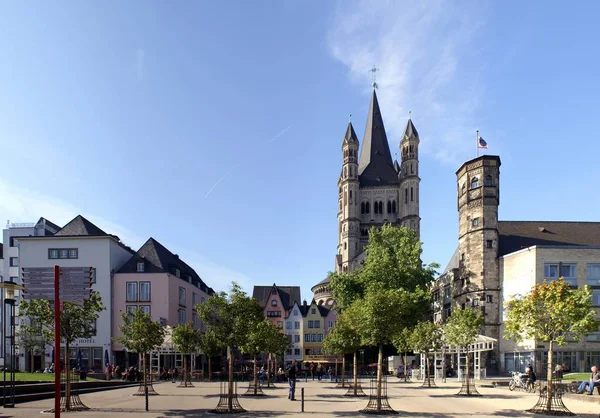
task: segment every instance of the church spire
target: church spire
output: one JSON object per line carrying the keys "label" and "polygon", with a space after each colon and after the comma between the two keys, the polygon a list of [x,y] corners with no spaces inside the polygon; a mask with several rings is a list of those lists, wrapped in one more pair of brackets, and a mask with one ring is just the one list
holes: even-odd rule
{"label": "church spire", "polygon": [[345,133],[343,142],[346,143],[346,142],[351,143],[358,143],[358,139],[354,130],[351,122],[349,122],[346,133]]}
{"label": "church spire", "polygon": [[419,135],[417,130],[413,123],[411,118],[409,117],[406,128],[405,129],[404,134],[402,139],[404,140],[413,138],[418,140],[419,136]]}
{"label": "church spire", "polygon": [[361,176],[361,184],[371,183],[378,184],[384,184],[381,182],[395,182],[397,179],[394,169],[386,133],[377,97],[376,91],[374,88],[372,96],[359,162],[359,173]]}

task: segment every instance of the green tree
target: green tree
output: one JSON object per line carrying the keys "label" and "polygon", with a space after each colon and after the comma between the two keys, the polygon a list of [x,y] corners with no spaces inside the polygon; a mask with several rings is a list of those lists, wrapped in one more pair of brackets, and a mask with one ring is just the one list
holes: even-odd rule
{"label": "green tree", "polygon": [[336,303],[336,309],[338,312],[342,312],[347,308],[351,306],[354,301],[360,298],[364,295],[365,285],[359,274],[359,269],[352,272],[329,272],[328,277],[330,280],[329,288]]}
{"label": "green tree", "polygon": [[269,330],[269,335],[267,341],[266,352],[269,353],[269,358],[274,360],[269,362],[269,366],[270,368],[267,374],[268,384],[269,386],[271,377],[275,372],[275,366],[270,363],[275,363],[278,356],[284,357],[285,352],[290,346],[290,341],[287,335],[285,335],[282,331],[273,325]]}
{"label": "green tree", "polygon": [[118,326],[123,336],[112,338],[117,342],[124,346],[128,351],[140,354],[143,360],[143,374],[144,392],[146,400],[146,411],[148,411],[148,394],[147,365],[147,354],[159,346],[163,344],[165,336],[165,328],[161,326],[158,321],[153,321],[150,315],[145,313],[140,307],[133,312],[122,312],[121,315],[123,321],[123,325]]}
{"label": "green tree", "polygon": [[466,375],[465,382],[468,396],[470,393],[470,369],[469,346],[474,343],[480,331],[483,321],[483,316],[481,311],[473,309],[454,310],[444,326],[445,339],[448,344],[459,347],[465,351],[466,363]]}
{"label": "green tree", "polygon": [[403,359],[404,375],[404,379],[406,383],[408,376],[407,352],[412,350],[411,342],[410,340],[412,331],[408,328],[404,328],[397,334],[393,337],[392,342],[399,354],[404,354]]}
{"label": "green tree", "polygon": [[201,334],[199,330],[194,329],[194,325],[190,320],[183,325],[179,325],[173,329],[172,338],[174,344],[179,352],[181,352],[184,356],[183,387],[192,386],[188,381],[189,379],[189,375],[187,367],[187,356],[195,352],[199,349],[201,338]]}
{"label": "green tree", "polygon": [[[65,410],[68,411],[72,409],[70,387],[70,346],[76,339],[85,338],[90,338],[96,335],[96,322],[100,312],[106,309],[102,302],[99,292],[92,291],[89,298],[84,300],[81,305],[68,302],[63,302],[63,308],[60,315],[60,332],[61,340],[65,345],[65,368],[66,372],[65,395]],[[27,318],[41,328],[43,339],[51,341],[54,339],[54,311],[49,300],[41,299],[22,301],[19,307],[19,316]],[[60,367],[60,365],[55,365],[55,367]]]}
{"label": "green tree", "polygon": [[206,331],[201,338],[199,347],[202,353],[206,354],[208,365],[208,380],[210,381],[212,377],[212,366],[211,361],[212,357],[219,355],[222,353],[223,346],[221,346],[214,332],[210,331]]}
{"label": "green tree", "polygon": [[222,292],[211,295],[204,303],[197,305],[197,310],[201,319],[206,327],[207,333],[212,333],[221,346],[227,347],[227,352],[229,364],[228,411],[233,413],[233,393],[234,389],[233,380],[233,349],[242,345],[246,341],[250,325],[261,320],[263,316],[263,309],[257,300],[249,297],[237,284],[233,283],[229,294]]}
{"label": "green tree", "polygon": [[35,372],[34,363],[34,356],[37,351],[43,352],[48,344],[52,344],[52,341],[47,334],[43,333],[40,325],[32,321],[28,324],[21,324],[18,329],[16,336],[18,346],[22,348],[25,352],[25,355],[30,354],[31,372]]}
{"label": "green tree", "polygon": [[577,340],[598,329],[598,322],[595,318],[596,312],[592,307],[592,292],[589,286],[572,290],[567,282],[562,279],[536,284],[527,295],[517,295],[511,300],[506,303],[507,317],[505,323],[506,339],[512,338],[518,343],[525,338],[538,340],[549,343],[548,352],[547,377],[548,389],[546,410],[551,411],[553,394],[552,381],[552,369],[554,344],[561,346],[567,344],[567,336]]}
{"label": "green tree", "polygon": [[251,355],[253,357],[254,395],[258,395],[257,356],[263,352],[266,352],[269,346],[269,340],[274,335],[273,330],[278,334],[280,334],[276,327],[268,319],[264,318],[264,319],[253,324],[249,324],[249,330],[245,341],[240,346],[240,350],[245,354]]}
{"label": "green tree", "polygon": [[431,387],[431,380],[430,351],[439,351],[442,346],[443,337],[442,330],[440,326],[430,321],[422,321],[417,324],[412,331],[410,338],[410,342],[415,352],[424,353],[426,361],[425,368],[425,378],[429,387]]}
{"label": "green tree", "polygon": [[344,387],[346,370],[345,363],[345,354],[354,353],[354,358],[353,367],[354,387],[355,393],[357,389],[357,351],[361,345],[361,340],[359,335],[354,327],[350,318],[343,314],[339,314],[336,319],[335,326],[323,340],[323,347],[325,352],[336,355],[343,354],[342,365],[342,387]]}

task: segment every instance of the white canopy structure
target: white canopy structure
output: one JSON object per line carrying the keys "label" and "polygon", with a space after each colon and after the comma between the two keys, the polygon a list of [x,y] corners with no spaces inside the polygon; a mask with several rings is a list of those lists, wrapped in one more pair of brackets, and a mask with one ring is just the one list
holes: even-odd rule
{"label": "white canopy structure", "polygon": [[[445,359],[445,355],[457,355],[457,361],[456,368],[458,380],[461,380],[465,371],[467,358],[465,350],[459,347],[447,345],[443,347],[441,351],[430,351],[429,355],[434,355],[435,377],[440,378],[444,377],[446,368]],[[493,338],[482,335],[478,335],[474,343],[470,344],[467,351],[473,356],[473,370],[475,379],[486,379],[486,369],[481,367],[481,352],[492,351],[497,340]],[[421,364],[420,366],[421,376],[425,376],[425,353],[421,353]]]}

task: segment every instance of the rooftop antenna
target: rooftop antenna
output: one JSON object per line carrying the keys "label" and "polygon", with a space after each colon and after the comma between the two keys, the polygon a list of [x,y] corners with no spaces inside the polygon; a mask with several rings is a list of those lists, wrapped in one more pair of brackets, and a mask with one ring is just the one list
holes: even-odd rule
{"label": "rooftop antenna", "polygon": [[351,123],[352,115],[350,112],[349,117],[349,123]]}
{"label": "rooftop antenna", "polygon": [[368,71],[372,72],[372,85],[373,89],[377,89],[378,87],[378,85],[376,81],[376,72],[380,70],[374,66],[373,66],[371,70]]}
{"label": "rooftop antenna", "polygon": [[409,119],[410,121],[412,117],[411,116],[411,111],[409,110],[408,114],[409,112]]}

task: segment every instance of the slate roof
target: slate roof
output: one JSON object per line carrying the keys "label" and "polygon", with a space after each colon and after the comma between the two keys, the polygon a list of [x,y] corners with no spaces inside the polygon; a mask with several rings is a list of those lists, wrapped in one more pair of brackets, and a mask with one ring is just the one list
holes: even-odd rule
{"label": "slate roof", "polygon": [[529,247],[536,245],[541,246],[545,245],[552,246],[600,246],[600,222],[586,222],[568,221],[564,222],[558,221],[499,221],[498,229],[499,231],[499,257]]}
{"label": "slate roof", "polygon": [[55,236],[108,236],[108,234],[82,216],[78,215],[55,234]]}
{"label": "slate roof", "polygon": [[44,232],[45,236],[51,236],[57,233],[61,228],[61,227],[48,220],[43,217],[41,217],[36,224],[36,226],[44,225]]}
{"label": "slate roof", "polygon": [[364,136],[359,161],[359,181],[361,186],[373,186],[389,184],[397,184],[399,180],[393,164],[384,125],[375,90],[374,90],[371,102]]}
{"label": "slate roof", "polygon": [[441,276],[445,275],[450,272],[454,269],[459,268],[459,248],[457,247],[450,260],[448,264],[441,275]]}
{"label": "slate roof", "polygon": [[175,269],[180,269],[180,278],[189,282],[190,277],[193,285],[210,295],[214,293],[214,290],[206,285],[197,273],[186,263],[156,240],[151,237],[142,246],[119,270],[118,273],[137,273],[137,264],[140,260],[144,262],[144,273],[169,273],[175,276]]}
{"label": "slate roof", "polygon": [[290,309],[294,304],[295,301],[300,306],[301,300],[300,286],[277,286],[275,283],[271,286],[254,286],[253,291],[253,298],[257,299],[263,308],[267,304],[271,291],[274,286],[277,290],[280,298],[285,310]]}
{"label": "slate roof", "polygon": [[418,132],[411,119],[409,118],[404,134],[403,139],[418,138],[419,138],[419,136]]}
{"label": "slate roof", "polygon": [[354,142],[358,143],[358,139],[353,127],[351,121],[348,125],[344,138],[343,142],[348,142],[350,143]]}

